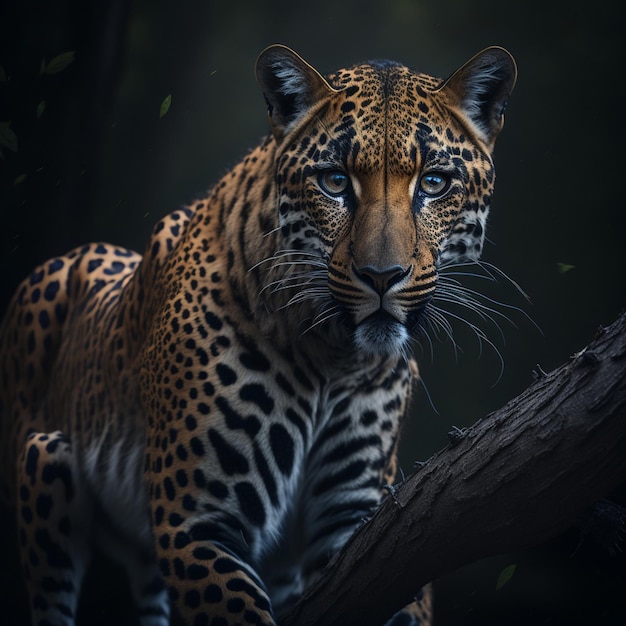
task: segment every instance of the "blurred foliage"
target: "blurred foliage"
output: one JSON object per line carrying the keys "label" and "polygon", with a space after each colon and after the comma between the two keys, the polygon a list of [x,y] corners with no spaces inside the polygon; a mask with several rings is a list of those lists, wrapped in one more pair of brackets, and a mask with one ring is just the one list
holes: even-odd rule
{"label": "blurred foliage", "polygon": [[570,264],[559,262],[557,262],[557,264],[558,272],[562,274],[566,273],[575,268],[575,266]]}
{"label": "blurred foliage", "polygon": [[517,566],[515,564],[511,564],[504,568],[500,573],[497,580],[496,587],[496,591],[500,590],[503,586],[507,584],[512,578]]}
{"label": "blurred foliage", "polygon": [[63,71],[74,59],[75,55],[75,51],[68,51],[55,56],[48,64],[43,58],[40,68],[40,74],[52,75]]}
{"label": "blurred foliage", "polygon": [[159,115],[160,118],[167,114],[171,105],[171,98],[172,100],[171,94],[168,94],[163,101],[160,106],[160,110]]}
{"label": "blurred foliage", "polygon": [[[280,1],[152,1],[11,0],[0,5],[0,235],[2,309],[21,278],[37,263],[89,240],[108,240],[140,250],[158,217],[206,190],[266,132],[265,106],[252,72],[257,53],[272,42],[290,45],[322,72],[370,58],[394,58],[420,70],[444,77],[486,45],[502,44],[516,56],[520,74],[496,151],[498,179],[484,258],[505,272],[529,294],[531,305],[508,280],[478,281],[476,287],[504,305],[495,306],[504,315],[495,324],[480,322],[494,349],[463,327],[455,327],[456,348],[446,339],[416,348],[424,383],[437,413],[433,411],[422,386],[416,390],[415,412],[405,427],[401,453],[405,469],[444,446],[451,426],[464,427],[503,404],[527,386],[537,362],[549,371],[587,343],[599,325],[611,323],[625,303],[624,205],[620,175],[624,166],[621,74],[624,67],[624,13],[616,3],[593,7],[581,0],[519,1],[346,0],[299,3]],[[624,582],[623,566],[589,554],[570,559],[572,537],[547,553],[538,551],[487,561],[438,582],[439,624],[566,623],[614,623],[615,611],[598,618],[597,602],[610,607],[610,594]],[[495,595],[493,580],[512,561],[518,565],[514,578]],[[598,585],[587,575],[595,571]]]}
{"label": "blurred foliage", "polygon": [[[11,121],[4,122],[0,122],[0,149],[3,148],[11,150],[13,152],[17,152],[18,148],[18,143],[17,136],[11,128]],[[0,150],[0,156],[5,157]]]}

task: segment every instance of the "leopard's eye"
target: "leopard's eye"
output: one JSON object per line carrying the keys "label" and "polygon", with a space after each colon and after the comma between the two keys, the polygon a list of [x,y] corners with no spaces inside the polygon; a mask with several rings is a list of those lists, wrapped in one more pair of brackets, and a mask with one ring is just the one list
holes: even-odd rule
{"label": "leopard's eye", "polygon": [[344,195],[347,191],[349,187],[349,178],[344,172],[337,170],[330,170],[319,173],[318,177],[318,183],[323,192],[332,197],[336,197]]}
{"label": "leopard's eye", "polygon": [[440,172],[426,172],[420,179],[419,185],[420,189],[425,195],[433,197],[440,196],[447,191],[451,180],[447,174]]}

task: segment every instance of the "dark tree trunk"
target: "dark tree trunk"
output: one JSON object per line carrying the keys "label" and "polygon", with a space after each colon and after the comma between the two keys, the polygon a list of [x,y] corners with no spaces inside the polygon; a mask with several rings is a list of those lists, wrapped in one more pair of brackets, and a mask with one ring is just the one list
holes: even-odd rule
{"label": "dark tree trunk", "polygon": [[423,585],[474,560],[535,545],[550,538],[579,521],[587,508],[626,479],[626,313],[610,327],[599,331],[591,344],[551,374],[542,374],[525,392],[466,431],[451,433],[452,443],[403,482],[366,525],[361,527],[319,580],[281,623],[285,626],[338,626],[349,623],[380,626],[397,610],[406,604]]}

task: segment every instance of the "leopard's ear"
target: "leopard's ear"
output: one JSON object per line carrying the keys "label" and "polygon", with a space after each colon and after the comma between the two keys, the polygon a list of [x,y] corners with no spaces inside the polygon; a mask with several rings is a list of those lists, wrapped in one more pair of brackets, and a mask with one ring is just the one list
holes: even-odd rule
{"label": "leopard's ear", "polygon": [[335,91],[318,72],[291,49],[282,45],[274,45],[265,49],[259,56],[256,63],[256,76],[268,106],[268,113],[273,133],[277,140],[281,139],[316,102]]}
{"label": "leopard's ear", "polygon": [[503,48],[494,46],[485,49],[476,55],[444,81],[436,90],[447,95],[449,106],[465,118],[481,140],[491,149],[504,123],[504,112],[517,78],[517,67],[512,55]]}

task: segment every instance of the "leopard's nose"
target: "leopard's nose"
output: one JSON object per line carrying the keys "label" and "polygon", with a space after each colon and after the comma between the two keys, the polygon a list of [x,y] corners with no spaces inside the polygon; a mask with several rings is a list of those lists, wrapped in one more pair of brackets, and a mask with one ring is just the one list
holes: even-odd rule
{"label": "leopard's nose", "polygon": [[391,287],[404,279],[410,273],[411,267],[405,268],[399,265],[395,265],[385,268],[381,268],[371,265],[367,265],[357,269],[353,264],[353,271],[356,277],[362,282],[374,290],[381,296],[388,291]]}

